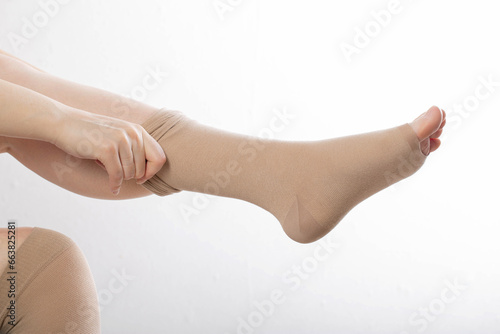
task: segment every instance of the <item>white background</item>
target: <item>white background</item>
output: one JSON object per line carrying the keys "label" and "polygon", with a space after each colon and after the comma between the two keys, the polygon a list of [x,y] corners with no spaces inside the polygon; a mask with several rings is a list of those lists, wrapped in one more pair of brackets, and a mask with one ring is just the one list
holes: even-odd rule
{"label": "white background", "polygon": [[[6,226],[8,219],[17,219],[19,226],[36,226],[58,230],[74,239],[88,258],[102,302],[102,333],[500,333],[500,246],[498,133],[500,98],[500,58],[498,9],[496,1],[419,1],[401,0],[389,23],[381,29],[371,12],[388,8],[390,1],[294,1],[222,0],[233,8],[220,14],[212,1],[120,1],[74,0],[58,5],[57,12],[19,47],[10,41],[14,35],[23,36],[23,26],[45,10],[37,1],[0,0],[0,47],[55,75],[122,94],[137,92],[151,68],[167,73],[157,88],[147,92],[146,103],[180,110],[203,123],[236,132],[258,135],[274,117],[273,110],[287,110],[296,117],[274,137],[289,140],[312,140],[382,129],[408,122],[435,104],[449,112],[441,149],[430,156],[420,172],[358,205],[325,240],[338,246],[328,254],[320,242],[303,246],[288,239],[272,215],[253,205],[232,199],[211,197],[199,214],[183,218],[179,206],[193,206],[194,193],[185,192],[164,198],[155,197],[117,202],[89,199],[67,192],[37,176],[8,155],[0,155],[0,221]],[[347,60],[340,45],[353,44],[360,30],[371,29],[369,41]],[[255,303],[268,305],[273,290],[283,293],[282,302],[260,312]],[[483,86],[481,100],[475,97],[476,88],[489,77],[498,84],[490,92]],[[114,274],[123,271],[135,278],[118,285]],[[301,269],[302,275],[289,271],[295,266]],[[450,291],[449,284],[458,284],[458,288]]]}

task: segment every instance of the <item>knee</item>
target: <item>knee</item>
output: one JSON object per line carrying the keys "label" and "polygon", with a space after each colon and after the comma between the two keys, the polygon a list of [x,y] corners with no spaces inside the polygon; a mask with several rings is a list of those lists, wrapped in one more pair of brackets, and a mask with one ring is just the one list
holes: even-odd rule
{"label": "knee", "polygon": [[52,243],[60,245],[60,248],[67,248],[71,246],[75,245],[75,243],[72,238],[71,238],[65,234],[62,233],[55,230],[43,228],[35,228],[42,232],[41,235],[44,236],[40,238],[42,243],[47,243],[52,242]]}
{"label": "knee", "polygon": [[54,295],[71,293],[73,297],[77,296],[86,297],[96,297],[94,282],[86,257],[75,241],[67,235],[57,231],[43,228],[35,227],[22,246],[25,252],[19,254],[19,263],[23,263],[27,271],[31,272],[36,280],[32,281],[30,286],[36,285],[48,289],[55,289],[50,293]]}
{"label": "knee", "polygon": [[[18,284],[19,296],[16,303],[21,311],[19,325],[29,329],[33,326],[37,326],[37,330],[23,331],[31,333],[38,332],[65,332],[69,323],[80,332],[91,333],[100,333],[100,321],[99,306],[96,288],[87,262],[83,254],[77,245],[69,236],[53,230],[41,228],[35,228],[23,246],[25,252],[19,253],[18,264],[26,272],[31,274]],[[43,308],[40,303],[35,301],[43,301]]]}

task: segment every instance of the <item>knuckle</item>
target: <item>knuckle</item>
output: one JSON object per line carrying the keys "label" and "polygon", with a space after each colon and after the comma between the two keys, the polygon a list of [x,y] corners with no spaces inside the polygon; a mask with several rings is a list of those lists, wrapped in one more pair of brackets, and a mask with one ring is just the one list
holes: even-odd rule
{"label": "knuckle", "polygon": [[118,128],[115,134],[116,140],[121,141],[126,140],[128,136],[126,130],[122,128]]}
{"label": "knuckle", "polygon": [[129,138],[130,138],[129,134],[126,130],[122,130],[120,134],[120,139],[125,142],[128,143],[129,143]]}
{"label": "knuckle", "polygon": [[103,149],[105,153],[110,154],[114,153],[116,150],[116,148],[114,144],[112,143],[108,143],[104,145]]}
{"label": "knuckle", "polygon": [[158,155],[158,161],[162,163],[166,163],[167,162],[167,158],[165,152],[163,150],[159,150]]}
{"label": "knuckle", "polygon": [[123,156],[122,157],[122,163],[124,167],[130,167],[135,165],[134,162],[134,158],[132,154],[128,152]]}
{"label": "knuckle", "polygon": [[128,133],[131,138],[135,139],[139,139],[141,135],[141,132],[138,127],[134,125],[130,127]]}
{"label": "knuckle", "polygon": [[117,171],[112,172],[110,176],[115,180],[117,181],[121,181],[123,178],[123,173],[121,171],[117,170]]}
{"label": "knuckle", "polygon": [[135,167],[135,165],[133,161],[129,159],[125,159],[122,163],[124,168],[127,169],[131,169]]}

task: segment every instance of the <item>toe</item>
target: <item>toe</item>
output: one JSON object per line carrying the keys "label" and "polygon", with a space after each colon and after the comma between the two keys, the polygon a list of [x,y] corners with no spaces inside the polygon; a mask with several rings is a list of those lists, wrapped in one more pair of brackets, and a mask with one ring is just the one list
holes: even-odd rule
{"label": "toe", "polygon": [[438,139],[432,139],[434,138],[430,139],[430,148],[429,152],[433,152],[438,149],[441,144],[441,141]]}
{"label": "toe", "polygon": [[410,124],[420,140],[422,140],[430,137],[431,135],[439,130],[444,118],[441,111],[437,106],[433,106],[426,112],[421,115]]}
{"label": "toe", "polygon": [[428,155],[430,154],[431,150],[431,145],[430,147],[431,140],[427,139],[426,139],[420,142],[420,148],[422,153],[427,156]]}
{"label": "toe", "polygon": [[439,129],[442,129],[446,124],[446,119],[442,119],[444,120],[442,121]]}
{"label": "toe", "polygon": [[439,138],[443,131],[442,127],[441,129],[440,129],[431,135],[431,136],[429,137],[434,139]]}
{"label": "toe", "polygon": [[440,125],[439,129],[443,129],[444,125],[445,127],[446,121],[446,113],[442,108],[441,110],[443,115],[441,124]]}

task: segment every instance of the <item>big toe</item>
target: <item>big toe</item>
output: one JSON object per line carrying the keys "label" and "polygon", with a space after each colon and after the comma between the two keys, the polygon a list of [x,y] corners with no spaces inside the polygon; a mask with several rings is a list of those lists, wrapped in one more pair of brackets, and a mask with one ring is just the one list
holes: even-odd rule
{"label": "big toe", "polygon": [[432,106],[429,110],[424,113],[417,118],[410,124],[418,137],[421,141],[429,137],[437,131],[438,131],[441,125],[444,116],[441,110],[437,106]]}

